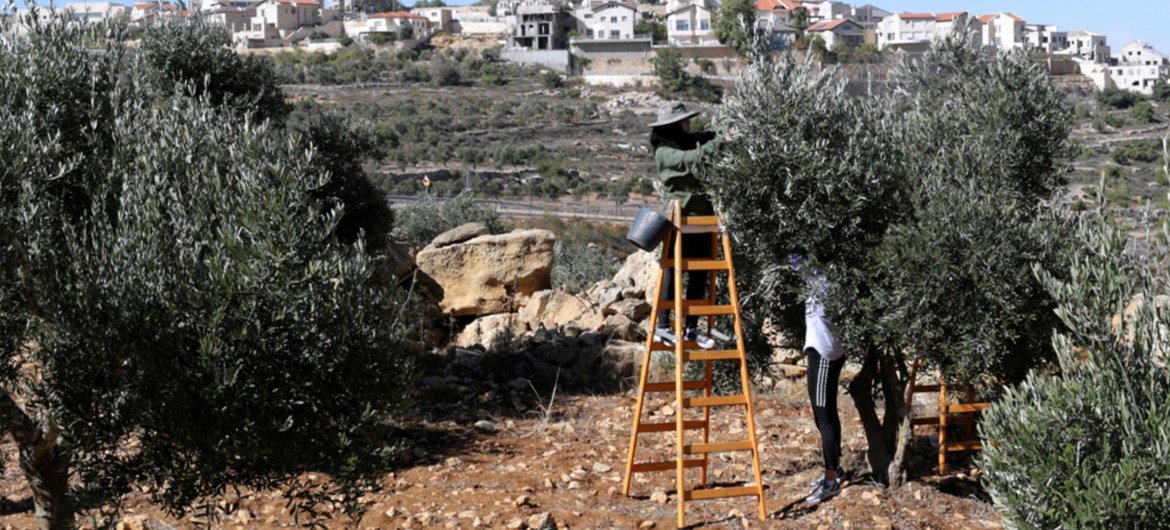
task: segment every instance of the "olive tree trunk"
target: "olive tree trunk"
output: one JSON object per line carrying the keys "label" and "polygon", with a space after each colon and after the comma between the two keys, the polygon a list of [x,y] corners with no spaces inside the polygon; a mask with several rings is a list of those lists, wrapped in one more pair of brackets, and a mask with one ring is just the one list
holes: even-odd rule
{"label": "olive tree trunk", "polygon": [[51,420],[43,425],[33,419],[28,412],[15,401],[9,392],[3,390],[0,394],[0,420],[14,438],[19,448],[19,464],[31,489],[34,505],[37,530],[72,530],[74,526],[74,505],[68,484],[71,464],[70,455],[59,446],[61,435],[59,427]]}
{"label": "olive tree trunk", "polygon": [[848,390],[858,411],[867,440],[867,459],[875,479],[894,487],[901,485],[905,478],[904,463],[906,452],[911,438],[910,419],[904,395],[907,378],[904,359],[899,355],[887,353],[872,347],[864,353],[861,370],[849,385]]}

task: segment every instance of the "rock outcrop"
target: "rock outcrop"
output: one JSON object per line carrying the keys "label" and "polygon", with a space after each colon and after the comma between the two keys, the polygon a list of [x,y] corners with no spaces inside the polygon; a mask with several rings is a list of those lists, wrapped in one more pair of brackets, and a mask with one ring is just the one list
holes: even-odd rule
{"label": "rock outcrop", "polygon": [[555,236],[547,230],[519,230],[507,234],[495,235],[483,235],[445,246],[429,245],[418,253],[416,260],[420,272],[434,282],[439,311],[444,315],[459,316],[479,316],[510,312],[518,309],[518,301],[550,286],[550,277],[553,264]]}
{"label": "rock outcrop", "polygon": [[628,256],[623,265],[611,282],[623,290],[623,298],[633,298],[640,292],[643,299],[647,302],[652,302],[659,272],[658,257],[657,253],[643,251],[639,251]]}

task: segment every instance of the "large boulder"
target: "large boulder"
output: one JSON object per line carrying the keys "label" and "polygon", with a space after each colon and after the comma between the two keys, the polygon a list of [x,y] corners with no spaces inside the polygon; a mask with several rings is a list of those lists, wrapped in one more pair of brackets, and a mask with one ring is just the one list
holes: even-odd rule
{"label": "large boulder", "polygon": [[513,311],[517,300],[549,287],[554,255],[555,236],[547,230],[519,230],[507,234],[479,236],[464,242],[441,247],[430,245],[418,253],[416,260],[419,270],[436,284],[439,311],[445,315],[463,316],[479,316]]}
{"label": "large boulder", "polygon": [[644,300],[648,302],[652,302],[660,268],[658,254],[653,252],[639,251],[628,256],[623,265],[612,281],[617,287],[635,292],[642,291]]}
{"label": "large boulder", "polygon": [[563,326],[573,326],[582,330],[596,330],[601,329],[604,322],[604,318],[599,308],[587,298],[558,290],[553,293],[544,310],[541,320],[544,327],[551,330]]}
{"label": "large boulder", "polygon": [[549,290],[544,290],[535,293],[526,300],[518,313],[518,317],[521,323],[525,326],[527,330],[535,332],[540,326],[546,310],[553,295],[553,291]]}

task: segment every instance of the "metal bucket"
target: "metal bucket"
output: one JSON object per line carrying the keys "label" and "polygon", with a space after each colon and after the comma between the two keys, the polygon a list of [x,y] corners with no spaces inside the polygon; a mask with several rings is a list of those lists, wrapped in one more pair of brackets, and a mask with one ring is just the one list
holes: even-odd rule
{"label": "metal bucket", "polygon": [[655,249],[668,231],[670,224],[668,219],[653,209],[644,206],[639,208],[632,224],[627,234],[627,240],[642,250],[651,251]]}

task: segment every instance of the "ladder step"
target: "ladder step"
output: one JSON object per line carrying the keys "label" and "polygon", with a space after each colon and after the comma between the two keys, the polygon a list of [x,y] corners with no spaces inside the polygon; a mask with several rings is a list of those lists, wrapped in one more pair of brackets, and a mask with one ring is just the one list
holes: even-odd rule
{"label": "ladder step", "polygon": [[[637,431],[640,433],[663,432],[675,432],[677,426],[675,422],[667,422],[665,423],[653,423],[639,424]],[[695,430],[704,428],[708,424],[704,421],[698,420],[692,421],[684,421],[684,430]]]}
{"label": "ladder step", "polygon": [[749,439],[744,441],[715,443],[699,444],[689,444],[683,446],[683,453],[689,455],[721,452],[744,451],[748,451],[753,450],[753,445]]}
{"label": "ladder step", "polygon": [[937,384],[926,384],[922,385],[915,385],[912,393],[930,393],[939,392],[941,389],[941,385]]}
{"label": "ladder step", "polygon": [[700,500],[724,498],[757,495],[762,495],[762,489],[758,486],[744,486],[740,487],[734,487],[703,489],[688,491],[684,494],[685,500]]}
{"label": "ladder step", "polygon": [[945,447],[947,451],[981,451],[983,447],[982,442],[976,441],[972,442],[956,442],[946,443]]}
{"label": "ladder step", "polygon": [[702,306],[694,306],[686,309],[685,312],[688,316],[710,316],[733,315],[736,313],[735,306],[729,305],[706,305]]}
{"label": "ladder step", "polygon": [[[713,304],[713,300],[683,300],[683,308],[691,308],[697,306],[701,306]],[[668,300],[663,300],[659,301],[658,307],[660,311],[667,310],[671,310],[675,309],[675,304],[673,299]]]}
{"label": "ladder step", "polygon": [[719,217],[715,215],[706,215],[704,216],[682,216],[681,226],[719,226]]}
{"label": "ladder step", "polygon": [[738,350],[700,350],[688,352],[684,351],[683,356],[684,362],[695,361],[733,360],[741,360],[743,357]]}
{"label": "ladder step", "polygon": [[[725,260],[693,259],[684,259],[684,264],[682,268],[683,271],[725,271],[730,269],[730,263]],[[666,268],[674,268],[674,260],[667,260],[661,265]]]}
{"label": "ladder step", "polygon": [[912,418],[911,423],[913,425],[939,425],[939,417],[921,417],[919,418]]}
{"label": "ladder step", "polygon": [[[639,473],[663,471],[672,471],[677,469],[677,461],[670,461],[668,462],[636,463],[631,465],[631,472],[635,473]],[[684,468],[695,468],[703,466],[703,460],[684,460]]]}
{"label": "ladder step", "polygon": [[[655,383],[647,383],[644,388],[644,392],[674,392],[676,389],[676,384],[673,382],[659,382]],[[683,386],[684,390],[701,390],[706,388],[706,382],[701,380],[697,381],[684,381]]]}
{"label": "ladder step", "polygon": [[719,396],[683,398],[683,406],[688,408],[699,407],[727,406],[736,405],[747,405],[746,395],[739,395]]}
{"label": "ladder step", "polygon": [[952,414],[961,413],[973,413],[983,411],[990,407],[990,403],[972,403],[970,404],[960,404],[950,405],[947,407],[947,411]]}
{"label": "ladder step", "polygon": [[[675,351],[675,345],[662,342],[653,342],[651,345],[651,351]],[[693,341],[684,341],[682,345],[684,350],[697,350],[701,349],[697,342]]]}

